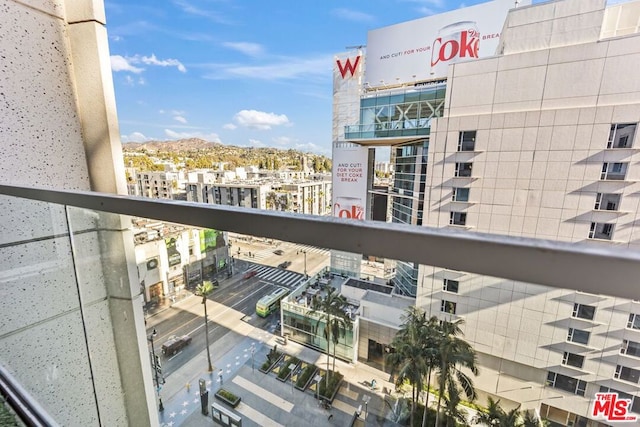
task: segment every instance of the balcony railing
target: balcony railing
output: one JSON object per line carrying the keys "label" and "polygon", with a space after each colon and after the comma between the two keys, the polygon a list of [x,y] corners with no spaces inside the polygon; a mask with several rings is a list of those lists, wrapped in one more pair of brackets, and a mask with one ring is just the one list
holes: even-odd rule
{"label": "balcony railing", "polygon": [[345,126],[345,138],[349,140],[358,139],[385,138],[391,138],[417,136],[425,136],[430,134],[430,125],[431,119],[426,118],[422,119],[413,119],[401,120],[379,123],[352,125]]}
{"label": "balcony railing", "polygon": [[9,196],[107,212],[148,218],[198,227],[215,229],[356,253],[365,253],[372,256],[405,261],[521,281],[600,294],[604,291],[609,295],[636,300],[639,296],[636,287],[631,285],[640,277],[640,252],[624,248],[592,246],[536,239],[470,232],[445,228],[416,227],[412,225],[363,221],[244,208],[114,195],[103,193],[18,187],[0,184],[0,194]]}

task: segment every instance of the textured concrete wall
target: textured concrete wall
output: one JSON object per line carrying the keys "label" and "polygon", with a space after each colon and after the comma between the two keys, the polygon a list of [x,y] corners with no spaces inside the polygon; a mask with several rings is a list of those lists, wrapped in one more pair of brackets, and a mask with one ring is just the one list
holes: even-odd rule
{"label": "textured concrete wall", "polygon": [[[61,206],[2,197],[0,203],[0,361],[61,425],[157,425],[157,416],[145,336],[140,297],[130,284],[135,267],[132,242],[127,221],[118,216],[66,209]],[[0,0],[0,148],[0,181],[16,185],[126,193],[104,21],[104,7],[101,0],[86,1]]]}

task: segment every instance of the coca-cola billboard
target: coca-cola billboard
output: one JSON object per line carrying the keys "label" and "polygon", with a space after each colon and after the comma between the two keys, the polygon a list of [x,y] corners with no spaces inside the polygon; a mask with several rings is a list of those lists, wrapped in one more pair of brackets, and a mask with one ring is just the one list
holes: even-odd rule
{"label": "coca-cola billboard", "polygon": [[332,182],[333,201],[332,206],[333,216],[347,219],[366,220],[366,215],[367,179],[368,148],[349,143],[334,142],[333,146],[332,161],[333,159],[332,173],[333,177]]}
{"label": "coca-cola billboard", "polygon": [[[368,33],[365,80],[370,87],[375,87],[446,78],[449,64],[495,55],[502,29],[509,9],[514,7],[514,0],[495,0],[493,1],[374,30]],[[530,4],[531,0],[523,0],[519,2],[520,7]]]}

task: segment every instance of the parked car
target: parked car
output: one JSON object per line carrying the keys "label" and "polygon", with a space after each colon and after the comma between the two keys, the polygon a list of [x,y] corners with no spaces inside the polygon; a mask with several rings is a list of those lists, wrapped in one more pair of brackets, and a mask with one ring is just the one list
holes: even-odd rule
{"label": "parked car", "polygon": [[243,275],[243,279],[248,279],[256,275],[257,273],[257,271],[253,270],[249,271],[248,271]]}
{"label": "parked car", "polygon": [[192,338],[188,334],[183,336],[171,336],[162,346],[162,353],[165,355],[173,355],[180,351],[182,348],[191,343]]}
{"label": "parked car", "polygon": [[278,250],[274,250],[273,253],[277,255],[283,255],[284,253],[284,251],[280,249],[276,249]]}

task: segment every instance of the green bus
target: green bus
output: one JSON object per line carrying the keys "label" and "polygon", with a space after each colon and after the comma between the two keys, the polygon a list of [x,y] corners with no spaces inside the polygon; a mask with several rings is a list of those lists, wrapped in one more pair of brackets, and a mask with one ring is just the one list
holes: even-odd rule
{"label": "green bus", "polygon": [[264,317],[268,316],[271,313],[279,308],[281,299],[285,297],[289,292],[287,288],[280,287],[270,294],[263,297],[256,303],[256,312],[259,316]]}

